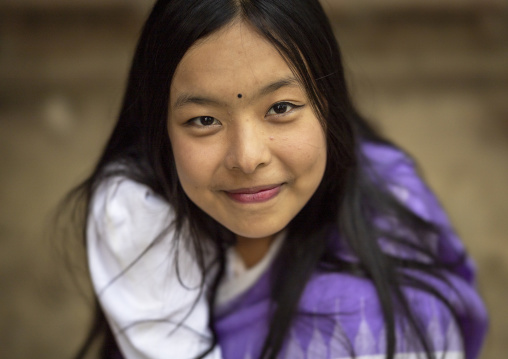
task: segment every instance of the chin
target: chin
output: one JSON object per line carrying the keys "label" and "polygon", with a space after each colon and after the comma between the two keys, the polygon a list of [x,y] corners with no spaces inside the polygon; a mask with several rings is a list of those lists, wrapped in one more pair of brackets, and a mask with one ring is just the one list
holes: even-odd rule
{"label": "chin", "polygon": [[246,230],[241,230],[237,228],[229,228],[237,237],[249,239],[265,239],[269,237],[272,237],[276,235],[280,232],[284,230],[286,226],[278,226],[267,229],[262,227],[260,227],[264,230],[254,230],[250,229]]}

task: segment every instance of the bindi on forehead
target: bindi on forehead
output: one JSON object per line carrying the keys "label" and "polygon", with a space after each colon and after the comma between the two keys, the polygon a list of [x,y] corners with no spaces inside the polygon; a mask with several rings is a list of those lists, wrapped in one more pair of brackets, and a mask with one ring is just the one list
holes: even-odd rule
{"label": "bindi on forehead", "polygon": [[243,96],[240,92],[237,96],[239,99],[243,97]]}

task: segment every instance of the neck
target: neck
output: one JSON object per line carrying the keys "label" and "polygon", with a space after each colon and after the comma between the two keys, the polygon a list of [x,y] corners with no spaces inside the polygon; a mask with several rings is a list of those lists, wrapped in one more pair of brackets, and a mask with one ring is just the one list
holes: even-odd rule
{"label": "neck", "polygon": [[237,243],[235,249],[238,254],[242,259],[247,269],[255,265],[261,261],[268,251],[273,240],[275,235],[266,237],[260,238],[249,238],[237,236]]}

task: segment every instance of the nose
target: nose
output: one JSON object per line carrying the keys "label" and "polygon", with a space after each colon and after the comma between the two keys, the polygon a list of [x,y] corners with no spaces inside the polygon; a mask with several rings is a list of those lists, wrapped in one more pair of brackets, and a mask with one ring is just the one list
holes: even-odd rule
{"label": "nose", "polygon": [[271,154],[268,136],[263,129],[261,124],[258,124],[253,121],[246,120],[237,122],[230,131],[228,138],[229,144],[227,154],[225,158],[225,164],[228,169],[233,170],[238,170],[246,174],[252,174],[259,168],[266,166],[271,162]]}

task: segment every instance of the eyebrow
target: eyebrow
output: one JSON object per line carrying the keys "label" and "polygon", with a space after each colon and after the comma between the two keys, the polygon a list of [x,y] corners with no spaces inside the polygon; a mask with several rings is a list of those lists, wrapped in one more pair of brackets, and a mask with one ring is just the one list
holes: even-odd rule
{"label": "eyebrow", "polygon": [[256,97],[266,96],[267,95],[276,91],[281,88],[286,87],[299,87],[300,85],[299,81],[294,77],[293,76],[289,76],[289,77],[284,78],[270,84],[269,84],[261,89],[255,96]]}
{"label": "eyebrow", "polygon": [[[180,108],[186,105],[191,104],[206,105],[227,107],[227,103],[221,100],[208,97],[193,95],[188,93],[184,93],[179,96],[175,102],[175,108]],[[262,97],[274,92],[284,87],[299,87],[300,85],[299,81],[293,76],[288,76],[267,85],[260,89],[253,97],[254,98]]]}
{"label": "eyebrow", "polygon": [[197,96],[185,93],[180,95],[177,99],[175,103],[175,108],[179,108],[189,104],[207,105],[222,106],[226,107],[226,104],[222,101],[215,99],[205,97]]}

